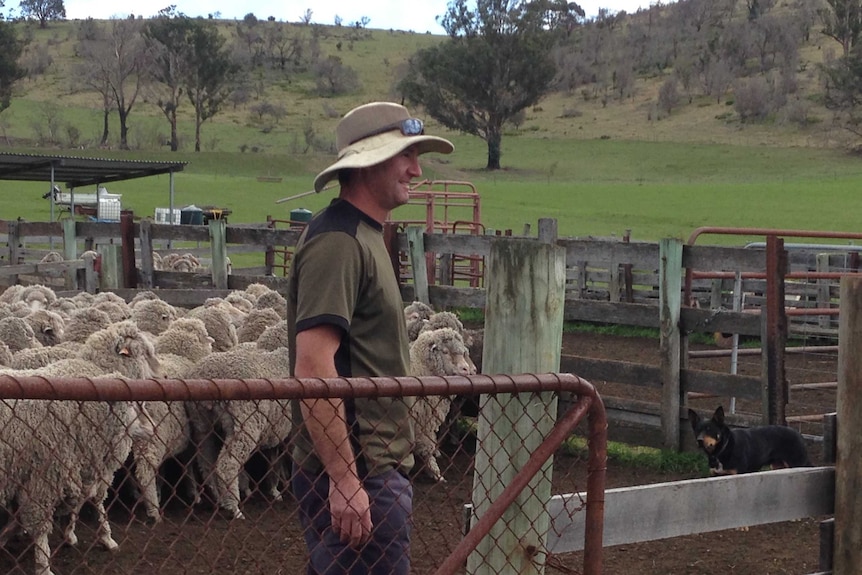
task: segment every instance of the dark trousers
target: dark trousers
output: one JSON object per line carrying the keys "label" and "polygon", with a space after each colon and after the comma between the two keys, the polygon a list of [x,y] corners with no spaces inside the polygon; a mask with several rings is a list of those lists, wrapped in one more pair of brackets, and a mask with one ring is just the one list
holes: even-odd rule
{"label": "dark trousers", "polygon": [[342,543],[332,529],[328,505],[329,479],[325,474],[316,475],[294,467],[292,483],[294,492],[299,504],[300,517],[309,554],[307,575],[408,575],[410,571],[410,542],[413,487],[404,476],[396,471],[391,471],[363,480],[363,485],[369,495],[373,528],[370,541],[357,550]]}

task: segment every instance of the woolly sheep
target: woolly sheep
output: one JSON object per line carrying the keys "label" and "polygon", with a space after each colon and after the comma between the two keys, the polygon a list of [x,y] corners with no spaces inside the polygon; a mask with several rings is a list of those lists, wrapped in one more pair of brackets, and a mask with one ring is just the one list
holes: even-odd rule
{"label": "woolly sheep", "polygon": [[25,319],[13,316],[0,320],[0,341],[4,342],[12,353],[28,348],[43,347],[37,339],[31,326]]}
{"label": "woolly sheep", "polygon": [[64,261],[63,255],[56,251],[50,251],[40,259],[38,263],[56,263]]}
{"label": "woolly sheep", "polygon": [[49,310],[53,311],[61,315],[66,320],[76,311],[80,309],[77,303],[73,299],[66,297],[60,297],[49,306]]}
{"label": "woolly sheep", "polygon": [[228,303],[229,303],[243,313],[248,314],[254,307],[254,303],[241,292],[232,292],[223,299]]}
{"label": "woolly sheep", "polygon": [[271,290],[258,297],[254,305],[255,309],[274,309],[282,319],[286,319],[287,315],[287,303],[285,297],[273,290]]}
{"label": "woolly sheep", "polygon": [[405,320],[409,322],[412,320],[423,319],[429,319],[434,312],[434,309],[430,306],[420,301],[413,301],[411,304],[407,305],[404,309]]}
{"label": "woolly sheep", "polygon": [[57,298],[55,292],[49,287],[39,284],[26,286],[20,295],[20,300],[26,302],[29,307],[33,310],[40,309],[47,309]]}
{"label": "woolly sheep", "polygon": [[132,403],[20,400],[1,400],[0,405],[0,469],[3,475],[0,485],[0,505],[7,506],[13,501],[18,501],[14,521],[10,521],[0,535],[0,540],[6,540],[18,524],[34,539],[36,575],[53,575],[50,566],[51,551],[48,538],[53,526],[53,514],[62,504],[72,511],[65,533],[66,542],[73,545],[78,541],[74,531],[80,507],[88,500],[94,503],[98,516],[98,542],[107,549],[114,550],[119,546],[113,538],[104,503],[114,473],[122,466],[130,451],[133,438],[151,433],[151,424],[140,407]]}
{"label": "woolly sheep", "polygon": [[192,309],[189,313],[187,317],[197,318],[203,321],[206,327],[208,335],[213,338],[213,352],[220,352],[227,351],[238,344],[236,329],[227,311],[217,306],[204,306]]}
{"label": "woolly sheep", "polygon": [[264,284],[260,283],[254,283],[248,285],[243,292],[246,296],[248,296],[252,301],[256,301],[261,295],[273,290]]}
{"label": "woolly sheep", "polygon": [[6,365],[14,369],[19,370],[39,369],[60,360],[73,358],[77,356],[77,350],[59,346],[49,346],[47,347],[23,349],[13,354],[10,360]]}
{"label": "woolly sheep", "polygon": [[95,295],[87,292],[80,292],[71,298],[80,308],[87,307],[92,305],[95,299]]}
{"label": "woolly sheep", "polygon": [[176,309],[171,305],[159,299],[152,300],[138,301],[135,306],[130,306],[132,310],[131,315],[131,320],[143,331],[156,335],[164,332],[177,317]]}
{"label": "woolly sheep", "polygon": [[[468,361],[468,351],[459,333],[450,328],[441,328],[436,330],[423,332],[410,347],[410,374],[417,377],[427,376],[468,375],[474,373]],[[410,410],[415,432],[414,454],[425,463],[423,470],[439,483],[445,481],[436,458],[440,455],[437,438],[438,432],[448,413],[451,405],[451,398],[446,396],[417,397]]]}
{"label": "woolly sheep", "polygon": [[20,296],[23,291],[25,286],[19,284],[15,284],[7,287],[0,293],[0,303],[5,303],[10,304],[20,300]]}
{"label": "woolly sheep", "polygon": [[120,322],[129,319],[131,316],[131,310],[125,302],[121,304],[114,301],[107,300],[95,301],[91,306],[91,308],[101,310],[108,314],[112,322]]}
{"label": "woolly sheep", "polygon": [[158,335],[154,343],[156,353],[160,355],[172,354],[184,357],[195,363],[213,352],[213,339],[208,334],[203,321],[197,318],[179,318],[171,323],[167,330]]}
{"label": "woolly sheep", "polygon": [[61,360],[50,364],[40,370],[40,374],[47,376],[78,377],[93,377],[113,373],[132,379],[144,379],[161,376],[162,370],[156,357],[152,342],[130,321],[124,321],[107,327],[90,335],[81,347],[74,358]]}
{"label": "woolly sheep", "polygon": [[286,321],[280,321],[277,324],[267,327],[257,340],[257,348],[266,351],[272,351],[280,347],[288,348],[288,330]]}
{"label": "woolly sheep", "polygon": [[237,336],[238,342],[256,342],[266,328],[276,325],[284,320],[274,309],[268,308],[261,308],[259,309],[253,309],[246,317],[244,322],[237,328]]}
{"label": "woolly sheep", "polygon": [[[194,441],[200,447],[197,455],[202,477],[211,479],[217,503],[235,518],[244,518],[239,506],[240,498],[240,473],[255,449],[279,446],[292,430],[291,406],[288,400],[187,402]],[[287,349],[281,348],[271,352],[263,352],[256,349],[238,348],[227,352],[215,353],[201,361],[187,374],[186,378],[222,379],[226,378],[249,379],[257,378],[278,379],[289,377],[289,362]],[[217,427],[223,431],[223,444],[217,455],[214,435]],[[277,484],[271,486],[268,494],[278,501],[281,497]]]}
{"label": "woolly sheep", "polygon": [[63,340],[65,327],[65,320],[58,313],[45,309],[34,310],[24,318],[31,327],[37,340],[44,346],[52,346],[58,344]]}
{"label": "woolly sheep", "polygon": [[91,334],[105,328],[112,323],[109,315],[105,311],[95,308],[87,307],[77,311],[72,314],[66,323],[64,337],[64,341],[79,342],[83,343]]}
{"label": "woolly sheep", "polygon": [[[158,523],[161,519],[158,483],[159,469],[166,460],[179,455],[187,449],[190,444],[190,424],[184,403],[180,401],[169,402],[155,401],[146,401],[143,405],[153,422],[153,433],[151,437],[143,437],[133,441],[132,454],[134,462],[134,476],[141,490],[141,498],[144,504],[146,514],[151,521]],[[161,367],[163,376],[171,378],[183,378],[195,364],[188,358],[172,354],[157,354],[156,357]],[[195,502],[199,499],[196,481],[192,472],[186,475],[192,482],[191,489]]]}
{"label": "woolly sheep", "polygon": [[128,302],[128,305],[133,308],[141,301],[145,301],[160,300],[159,296],[151,290],[143,290],[137,292],[135,296]]}

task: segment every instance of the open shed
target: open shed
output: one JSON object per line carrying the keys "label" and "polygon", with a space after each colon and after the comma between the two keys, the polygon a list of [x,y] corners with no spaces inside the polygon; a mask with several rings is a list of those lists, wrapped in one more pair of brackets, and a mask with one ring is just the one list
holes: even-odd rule
{"label": "open shed", "polygon": [[[170,213],[174,212],[174,174],[183,170],[187,162],[148,161],[140,160],[125,160],[48,155],[7,153],[0,153],[0,179],[5,180],[50,182],[50,186],[46,194],[51,199],[51,220],[54,221],[55,203],[60,192],[56,186],[57,182],[64,183],[69,191],[70,212],[75,213],[75,188],[91,185],[98,187],[108,183],[163,174],[170,174],[169,191]],[[96,196],[98,202],[98,190]]]}

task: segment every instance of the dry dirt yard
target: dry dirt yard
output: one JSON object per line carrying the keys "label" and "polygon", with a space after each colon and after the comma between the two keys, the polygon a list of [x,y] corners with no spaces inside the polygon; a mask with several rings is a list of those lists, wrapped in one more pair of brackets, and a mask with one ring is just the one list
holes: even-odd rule
{"label": "dry dirt yard", "polygon": [[[177,496],[169,496],[162,523],[147,525],[141,506],[134,507],[124,486],[109,510],[119,550],[111,553],[94,548],[93,513],[85,513],[78,534],[80,542],[76,548],[55,547],[54,570],[57,575],[86,574],[122,575],[127,574],[212,574],[283,575],[304,573],[305,552],[291,495],[286,493],[283,501],[271,501],[257,493],[243,503],[246,520],[230,520],[207,502],[193,507]],[[724,531],[604,549],[604,573],[611,575],[662,575],[675,574],[708,575],[805,575],[818,571],[818,520],[813,519],[752,528],[748,531]],[[471,458],[463,446],[447,444],[440,462],[448,482],[436,485],[417,477],[415,487],[414,573],[433,573],[461,538],[462,504],[469,502],[472,487]],[[567,333],[563,352],[655,364],[658,360],[658,342],[653,340]],[[835,380],[835,356],[788,356],[788,378],[791,382]],[[554,460],[553,493],[564,493],[586,490],[586,461],[574,456],[558,454]],[[607,474],[607,488],[670,481],[692,477],[652,472],[610,462]],[[0,551],[0,573],[32,575],[33,557],[22,541],[14,541]],[[834,410],[834,393],[820,391],[795,394],[789,411]],[[551,556],[546,574],[581,573],[582,556],[575,553]],[[611,439],[624,439],[650,445],[650,433],[611,426]],[[648,390],[624,389],[609,382],[593,382],[602,394],[621,394],[648,399]],[[698,369],[727,370],[727,358],[697,364]],[[759,358],[740,366],[740,371],[759,369]],[[715,398],[701,401],[701,409],[714,409]],[[820,447],[812,445],[812,459],[819,459]],[[51,544],[57,546],[59,536],[55,533]]]}

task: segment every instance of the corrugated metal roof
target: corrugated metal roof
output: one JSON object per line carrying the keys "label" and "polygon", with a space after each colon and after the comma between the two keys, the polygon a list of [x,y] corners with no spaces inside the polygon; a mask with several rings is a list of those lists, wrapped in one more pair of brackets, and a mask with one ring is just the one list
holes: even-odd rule
{"label": "corrugated metal roof", "polygon": [[182,171],[187,162],[123,160],[61,156],[49,156],[30,154],[0,153],[0,180],[63,182],[69,188],[106,183]]}

